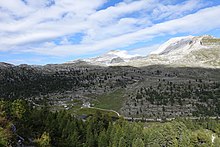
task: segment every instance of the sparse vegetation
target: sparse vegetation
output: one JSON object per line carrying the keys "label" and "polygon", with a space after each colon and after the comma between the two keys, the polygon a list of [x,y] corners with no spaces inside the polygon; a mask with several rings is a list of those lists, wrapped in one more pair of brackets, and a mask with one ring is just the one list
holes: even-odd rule
{"label": "sparse vegetation", "polygon": [[139,68],[131,67],[95,67],[91,66],[85,67],[79,67],[71,65],[50,65],[40,68],[26,66],[18,67],[1,68],[1,77],[0,94],[4,99],[19,97],[25,99],[27,99],[36,106],[42,105],[46,105],[51,108],[52,111],[68,110],[70,113],[77,114],[78,109],[86,102],[90,102],[94,107],[114,110],[125,116],[154,118],[158,118],[182,116],[214,116],[219,114],[218,110],[219,100],[219,81],[220,77],[218,69],[188,68],[175,68],[163,66],[151,66]]}

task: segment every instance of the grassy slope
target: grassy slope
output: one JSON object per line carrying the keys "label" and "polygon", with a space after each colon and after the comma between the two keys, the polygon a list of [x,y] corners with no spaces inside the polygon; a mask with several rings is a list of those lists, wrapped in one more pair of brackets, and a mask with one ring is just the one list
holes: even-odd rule
{"label": "grassy slope", "polygon": [[102,114],[107,114],[112,117],[118,117],[118,116],[115,112],[106,110],[105,112],[105,110],[101,110],[94,108],[80,108],[82,109],[78,109],[77,114],[80,115],[84,114],[89,115],[94,115],[97,111],[101,113]]}
{"label": "grassy slope", "polygon": [[123,96],[125,92],[125,90],[123,89],[119,89],[113,92],[100,95],[96,96],[97,101],[95,101],[95,105],[94,107],[105,109],[113,110],[118,111],[119,111],[123,104],[124,100],[125,100]]}
{"label": "grassy slope", "polygon": [[[92,115],[98,111],[102,113],[103,114],[110,114],[108,115],[117,117],[118,115],[114,112],[108,110],[114,110],[118,112],[122,107],[124,100],[125,100],[123,96],[125,92],[125,90],[123,89],[119,89],[112,92],[100,95],[90,95],[91,98],[94,99],[94,108],[80,108],[82,105],[81,101],[77,102],[74,101],[68,102],[65,104],[71,108],[67,110],[67,111],[72,114],[79,115],[85,114],[89,115],[92,114]],[[53,111],[58,111],[66,109],[63,107],[65,106],[55,106],[51,107],[52,112]],[[107,109],[105,110],[107,111],[97,109],[96,108]],[[70,106],[73,102],[74,106]]]}

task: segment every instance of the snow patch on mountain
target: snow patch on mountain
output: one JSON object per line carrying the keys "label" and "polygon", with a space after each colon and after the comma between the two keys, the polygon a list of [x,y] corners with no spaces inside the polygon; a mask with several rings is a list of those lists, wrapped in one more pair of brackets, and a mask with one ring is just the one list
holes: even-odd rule
{"label": "snow patch on mountain", "polygon": [[132,55],[128,54],[128,52],[124,50],[112,50],[106,54],[111,55],[117,56],[123,59],[128,59],[138,56],[136,53],[136,55]]}
{"label": "snow patch on mountain", "polygon": [[127,51],[121,50],[113,50],[97,57],[86,59],[79,60],[82,62],[93,65],[108,66],[134,66],[136,67],[152,65],[159,65],[157,64],[164,65],[176,66],[209,67],[220,68],[220,39],[212,36],[206,35],[201,36],[188,36],[172,38],[163,44],[156,50],[152,52],[147,56],[133,55],[129,54]]}
{"label": "snow patch on mountain", "polygon": [[209,35],[205,35],[201,36],[197,36],[199,37],[192,36],[188,36],[172,38],[163,44],[156,50],[150,53],[151,56],[151,54],[164,55],[184,55],[196,50],[203,48],[208,48],[208,46],[204,46],[202,42],[203,39],[205,38],[214,39],[214,37]]}
{"label": "snow patch on mountain", "polygon": [[157,54],[162,55],[167,54],[171,52],[176,50],[181,49],[184,51],[186,50],[183,48],[189,48],[193,41],[194,36],[183,36],[185,37],[180,37],[172,38],[163,44],[156,50],[150,53],[151,54]]}
{"label": "snow patch on mountain", "polygon": [[107,53],[97,57],[86,59],[82,60],[85,61],[91,64],[100,65],[104,65],[108,66],[115,63],[126,62],[130,61],[133,58],[135,58],[140,55],[135,54],[137,55],[132,55],[128,54],[128,52],[124,50],[112,50],[108,52]]}

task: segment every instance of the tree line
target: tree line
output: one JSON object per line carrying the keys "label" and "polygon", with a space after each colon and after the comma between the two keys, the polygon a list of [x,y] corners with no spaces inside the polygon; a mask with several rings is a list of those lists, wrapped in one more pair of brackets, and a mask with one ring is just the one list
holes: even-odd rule
{"label": "tree line", "polygon": [[16,146],[20,144],[44,147],[56,146],[69,147],[137,147],[150,147],[154,146],[163,147],[183,147],[188,146],[192,147],[196,146],[211,147],[218,147],[220,143],[220,121],[207,119],[196,120],[178,119],[172,122],[160,123],[153,123],[129,122],[121,118],[117,120],[113,120],[109,115],[104,115],[98,112],[94,115],[89,117],[86,121],[84,121],[77,117],[72,115],[66,111],[50,112],[47,107],[41,108],[34,108],[26,101],[18,99],[7,101],[0,100],[0,146]]}

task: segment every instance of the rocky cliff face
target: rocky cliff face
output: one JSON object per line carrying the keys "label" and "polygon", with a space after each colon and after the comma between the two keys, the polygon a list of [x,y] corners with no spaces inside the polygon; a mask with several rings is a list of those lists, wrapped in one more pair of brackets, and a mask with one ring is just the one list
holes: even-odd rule
{"label": "rocky cliff face", "polygon": [[120,63],[125,62],[122,58],[118,57],[117,58],[113,58],[110,63],[112,64],[116,63]]}

